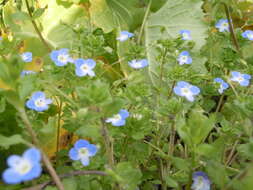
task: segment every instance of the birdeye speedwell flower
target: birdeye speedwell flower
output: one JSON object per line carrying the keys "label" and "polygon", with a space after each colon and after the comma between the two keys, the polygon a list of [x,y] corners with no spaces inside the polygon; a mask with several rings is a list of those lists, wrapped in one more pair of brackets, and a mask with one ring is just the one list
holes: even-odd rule
{"label": "birdeye speedwell flower", "polygon": [[133,60],[129,62],[128,61],[129,66],[135,69],[138,69],[143,68],[147,66],[148,66],[148,60],[146,59],[143,59],[139,60]]}
{"label": "birdeye speedwell flower", "polygon": [[89,165],[90,157],[93,157],[97,152],[97,146],[93,144],[90,144],[88,141],[84,140],[80,139],[82,140],[79,140],[75,143],[73,148],[70,149],[69,154],[70,159],[75,160],[80,160],[83,166],[85,166]]}
{"label": "birdeye speedwell flower", "polygon": [[177,60],[178,60],[178,61],[180,65],[187,64],[191,64],[192,63],[192,59],[189,52],[188,51],[185,51],[181,52]]}
{"label": "birdeye speedwell flower", "polygon": [[126,122],[127,121],[125,121],[128,116],[129,118],[129,112],[127,110],[123,109],[121,109],[118,114],[113,115],[113,117],[106,119],[107,124],[108,123],[110,123],[114,126],[124,126]]}
{"label": "birdeye speedwell flower", "polygon": [[253,41],[253,31],[251,30],[247,30],[243,32],[242,35],[243,38],[246,38],[252,41]]}
{"label": "birdeye speedwell flower", "polygon": [[117,40],[121,41],[121,42],[125,41],[134,36],[134,34],[127,31],[121,31],[119,37],[118,35]]}
{"label": "birdeye speedwell flower", "polygon": [[75,63],[75,67],[76,67],[75,71],[76,75],[80,77],[88,75],[92,77],[95,76],[95,72],[93,71],[94,67],[95,69],[96,63],[93,59],[76,59],[74,63]]}
{"label": "birdeye speedwell flower", "polygon": [[220,31],[218,32],[223,32],[227,31],[228,33],[229,29],[229,24],[227,19],[221,19],[216,23],[215,27]]}
{"label": "birdeye speedwell flower", "polygon": [[69,50],[66,48],[65,48],[58,50],[54,50],[50,53],[50,57],[53,62],[54,62],[56,66],[64,66],[68,63],[71,62],[69,63],[73,63],[73,59],[70,56],[68,52]]}
{"label": "birdeye speedwell flower", "polygon": [[196,86],[192,85],[187,82],[183,81],[179,81],[176,86],[175,86],[173,90],[174,90],[174,93],[180,96],[184,97],[189,101],[194,101],[194,96],[198,95],[200,93],[200,89]]}
{"label": "birdeye speedwell flower", "polygon": [[47,99],[44,93],[40,91],[36,92],[34,92],[31,97],[26,103],[26,106],[30,109],[40,112],[47,110],[49,107],[48,105],[52,103],[52,100],[51,99]]}
{"label": "birdeye speedwell flower", "polygon": [[32,53],[30,52],[25,52],[21,54],[21,57],[24,62],[32,62]]}
{"label": "birdeye speedwell flower", "polygon": [[191,36],[191,32],[188,30],[180,30],[179,32],[181,35],[183,40],[191,40],[192,39]]}
{"label": "birdeye speedwell flower", "polygon": [[206,174],[206,173],[199,171],[198,172],[194,172],[192,177],[193,181],[193,183],[191,187],[192,190],[210,190],[210,187],[211,183],[207,175]]}
{"label": "birdeye speedwell flower", "polygon": [[7,160],[7,165],[10,167],[4,171],[2,175],[3,180],[5,183],[12,184],[16,184],[25,181],[31,180],[40,176],[42,171],[41,165],[40,162],[41,158],[41,154],[39,150],[35,148],[30,148],[24,152],[22,156],[15,155],[11,155]]}
{"label": "birdeye speedwell flower", "polygon": [[242,86],[248,86],[250,81],[249,81],[251,78],[251,76],[247,74],[243,74],[239,72],[235,71],[232,71],[231,73],[232,77],[229,79],[232,81],[237,82]]}
{"label": "birdeye speedwell flower", "polygon": [[21,72],[21,76],[29,75],[32,74],[36,74],[36,72],[29,70],[24,70]]}
{"label": "birdeye speedwell flower", "polygon": [[214,82],[216,82],[220,84],[220,86],[218,90],[218,91],[221,95],[224,91],[225,90],[228,88],[229,88],[229,87],[228,83],[224,82],[224,80],[220,78],[216,78],[215,77]]}

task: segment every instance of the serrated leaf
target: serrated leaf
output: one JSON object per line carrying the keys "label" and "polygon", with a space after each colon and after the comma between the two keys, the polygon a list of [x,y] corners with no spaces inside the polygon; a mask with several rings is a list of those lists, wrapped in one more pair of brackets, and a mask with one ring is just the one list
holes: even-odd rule
{"label": "serrated leaf", "polygon": [[21,135],[15,134],[17,135],[13,135],[8,137],[1,135],[0,136],[0,147],[5,148],[3,149],[8,149],[10,146],[23,143],[24,144],[26,144],[26,142],[22,137]]}

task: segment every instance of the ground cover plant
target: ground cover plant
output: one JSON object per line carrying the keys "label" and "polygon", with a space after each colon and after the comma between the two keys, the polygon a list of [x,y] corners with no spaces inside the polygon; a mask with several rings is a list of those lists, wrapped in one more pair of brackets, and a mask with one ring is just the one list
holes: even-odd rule
{"label": "ground cover plant", "polygon": [[252,87],[253,61],[253,0],[83,0],[1,0],[0,5],[0,168],[1,175],[0,190],[24,190],[162,190],[253,190],[253,131],[252,124],[253,104]]}

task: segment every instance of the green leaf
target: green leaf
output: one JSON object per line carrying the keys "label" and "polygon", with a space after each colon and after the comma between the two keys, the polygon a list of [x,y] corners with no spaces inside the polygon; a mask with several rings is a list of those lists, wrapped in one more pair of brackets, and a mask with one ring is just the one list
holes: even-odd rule
{"label": "green leaf", "polygon": [[30,19],[30,15],[29,17],[28,13],[20,11],[17,12],[12,14],[12,18],[17,21],[22,21],[29,20]]}
{"label": "green leaf", "polygon": [[90,10],[91,17],[95,25],[102,28],[106,33],[111,31],[117,28],[120,26],[125,29],[133,29],[140,25],[142,22],[143,17],[144,13],[144,9],[138,7],[138,3],[136,3],[136,0],[127,0],[129,1],[121,0],[93,0],[89,2],[91,3]]}
{"label": "green leaf", "polygon": [[135,190],[140,182],[142,174],[141,173],[139,169],[134,168],[131,164],[132,163],[126,162],[120,162],[116,167],[115,172],[120,176],[123,181],[120,182],[122,183],[121,185],[126,189],[131,190]]}
{"label": "green leaf", "polygon": [[[194,0],[191,1],[187,0],[177,0],[179,1],[172,0],[168,0],[166,4],[158,11],[150,16],[146,24],[145,30],[145,34],[148,59],[150,64],[149,67],[149,74],[152,81],[154,85],[157,84],[156,76],[159,76],[157,72],[159,64],[157,64],[156,59],[157,53],[156,49],[153,45],[157,40],[169,38],[169,39],[179,37],[179,30],[186,29],[191,31],[192,40],[196,43],[195,50],[198,51],[205,42],[206,34],[206,30],[207,28],[203,22],[204,15],[201,8],[202,4],[202,1],[198,1]],[[194,62],[193,64],[199,64]]]}
{"label": "green leaf", "polygon": [[45,11],[47,7],[43,8],[38,8],[33,14],[32,18],[35,19],[39,18]]}
{"label": "green leaf", "polygon": [[3,149],[8,149],[10,146],[18,144],[26,144],[26,141],[21,137],[23,136],[19,135],[18,134],[7,137],[0,134],[0,147],[5,148]]}

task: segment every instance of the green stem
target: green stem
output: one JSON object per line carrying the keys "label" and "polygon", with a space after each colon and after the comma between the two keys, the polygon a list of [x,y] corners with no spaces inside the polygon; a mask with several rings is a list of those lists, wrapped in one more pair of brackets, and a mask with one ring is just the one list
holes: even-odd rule
{"label": "green stem", "polygon": [[34,28],[40,39],[46,48],[47,48],[48,52],[51,52],[51,48],[44,38],[38,27],[36,23],[33,19],[32,12],[29,5],[28,0],[25,0],[26,7],[29,15],[31,19],[32,24]]}
{"label": "green stem", "polygon": [[232,19],[230,14],[229,9],[227,5],[228,4],[223,3],[225,10],[226,16],[229,24],[229,28],[231,36],[233,42],[235,47],[236,47],[237,52],[241,55],[240,47],[237,39],[235,34],[232,22]]}
{"label": "green stem", "polygon": [[[64,187],[58,175],[52,165],[50,161],[46,155],[42,150],[40,150],[42,155],[42,160],[46,167],[54,182],[59,190],[64,190]],[[32,139],[33,144],[37,147],[39,147],[39,141],[35,132],[32,126],[24,109],[25,108],[22,108],[18,109],[20,116],[24,123],[26,128]]]}
{"label": "green stem", "polygon": [[140,44],[141,42],[142,35],[144,30],[145,25],[150,11],[151,3],[152,5],[152,0],[149,0],[149,3],[146,10],[143,20],[140,31],[137,43]]}

